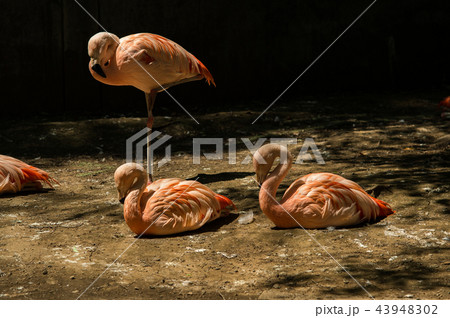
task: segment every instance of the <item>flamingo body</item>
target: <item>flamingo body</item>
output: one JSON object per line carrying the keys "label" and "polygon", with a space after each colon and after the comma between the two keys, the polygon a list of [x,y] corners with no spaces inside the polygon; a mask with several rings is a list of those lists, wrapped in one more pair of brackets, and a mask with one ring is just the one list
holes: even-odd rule
{"label": "flamingo body", "polygon": [[106,32],[100,32],[91,37],[88,44],[88,53],[91,58],[89,65],[89,69],[93,77],[104,84],[123,86],[126,85],[135,87],[145,92],[148,117],[147,125],[149,129],[147,135],[147,167],[150,181],[152,181],[153,166],[150,159],[151,130],[153,126],[153,108],[157,93],[177,84],[203,79],[215,85],[214,80],[207,68],[193,55],[176,43],[159,35],[148,33],[140,33],[127,36],[120,39],[115,35]]}
{"label": "flamingo body", "polygon": [[[158,91],[191,80],[206,79],[208,83],[214,84],[214,80],[207,68],[193,55],[176,43],[159,35],[148,33],[140,33],[127,36],[120,39],[112,33],[100,32],[90,39],[88,45],[88,52],[90,57],[89,68],[93,77],[102,83],[121,86],[126,85],[135,87],[147,93],[154,90]],[[102,71],[96,72],[100,67]],[[94,68],[96,64],[100,65]]]}
{"label": "flamingo body", "polygon": [[204,185],[196,181],[189,181],[176,178],[161,179],[149,184],[147,175],[142,166],[134,163],[127,163],[118,168],[115,173],[115,179],[119,195],[119,199],[124,200],[124,217],[127,224],[133,232],[139,235],[168,235],[198,229],[207,223],[227,214],[226,207],[235,205],[228,198],[215,193]]}
{"label": "flamingo body", "polygon": [[[278,186],[287,174],[292,164],[292,158],[285,146],[270,144],[262,147],[255,154],[253,162],[258,178],[258,182],[262,182],[259,198],[261,208],[264,213],[277,226],[283,228],[303,227],[310,228],[342,227],[355,225],[366,222],[370,222],[387,217],[394,212],[385,202],[370,196],[356,183],[352,181],[331,173],[314,173],[306,175],[296,180],[286,191],[279,203],[275,199]],[[286,155],[286,160],[278,165],[272,173],[268,173],[275,158],[280,156],[283,151]],[[266,163],[262,164],[258,163],[258,158],[263,158]]]}
{"label": "flamingo body", "polygon": [[58,183],[55,179],[48,175],[48,173],[40,169],[27,164],[15,158],[3,155],[0,155],[0,194],[5,193],[15,193],[24,190],[33,190],[37,191],[42,189],[42,182],[46,183],[53,188],[51,181]]}

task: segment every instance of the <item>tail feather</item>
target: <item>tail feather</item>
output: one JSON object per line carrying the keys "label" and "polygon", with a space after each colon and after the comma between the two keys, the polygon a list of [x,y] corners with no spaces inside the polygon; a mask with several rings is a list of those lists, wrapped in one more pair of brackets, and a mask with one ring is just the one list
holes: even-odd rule
{"label": "tail feather", "polygon": [[222,210],[229,206],[232,206],[236,211],[236,207],[232,201],[228,198],[222,195],[216,193],[215,196],[216,200],[219,202],[220,206],[220,210]]}
{"label": "tail feather", "polygon": [[26,167],[22,167],[21,169],[24,176],[24,180],[21,181],[24,183],[29,182],[42,181],[49,185],[52,189],[53,187],[52,182],[59,184],[59,182],[55,179],[48,175],[48,173],[38,168],[29,165]]}
{"label": "tail feather", "polygon": [[379,212],[377,216],[377,218],[382,219],[390,215],[395,213],[394,209],[393,211],[389,204],[381,200],[372,197],[372,198],[379,208]]}
{"label": "tail feather", "polygon": [[204,64],[199,60],[194,57],[195,58],[199,68],[200,72],[204,77],[210,86],[211,82],[216,88],[216,85],[213,78],[211,74]]}
{"label": "tail feather", "polygon": [[17,159],[8,156],[0,155],[0,192],[11,192],[15,193],[24,189],[26,190],[31,189],[38,190],[43,188],[39,181],[44,182],[53,188],[51,181],[59,185],[58,181],[48,175],[48,173],[38,168],[29,165]]}

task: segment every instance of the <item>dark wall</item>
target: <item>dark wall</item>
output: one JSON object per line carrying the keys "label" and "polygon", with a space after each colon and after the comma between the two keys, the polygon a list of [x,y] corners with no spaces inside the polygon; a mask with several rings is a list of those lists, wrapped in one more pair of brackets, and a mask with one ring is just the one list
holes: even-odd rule
{"label": "dark wall", "polygon": [[[108,30],[120,37],[133,33],[146,32],[160,34],[179,43],[198,58],[209,68],[217,83],[217,89],[202,83],[191,83],[172,88],[171,92],[179,100],[196,110],[219,107],[225,103],[231,105],[248,100],[274,100],[372,1],[332,0],[278,1],[265,2],[256,0],[224,1],[193,0],[187,1],[165,0],[155,1],[141,0],[78,0]],[[111,87],[95,82],[88,70],[87,42],[92,35],[103,30],[72,0],[10,1],[0,0],[1,50],[0,56],[1,112],[27,114],[46,113],[67,114],[71,113],[116,114],[146,113],[143,93],[131,87]],[[289,91],[286,96],[357,90],[408,89],[440,87],[450,82],[450,29],[449,25],[450,1],[406,0],[378,0]],[[177,108],[171,99],[159,93],[156,108]]]}

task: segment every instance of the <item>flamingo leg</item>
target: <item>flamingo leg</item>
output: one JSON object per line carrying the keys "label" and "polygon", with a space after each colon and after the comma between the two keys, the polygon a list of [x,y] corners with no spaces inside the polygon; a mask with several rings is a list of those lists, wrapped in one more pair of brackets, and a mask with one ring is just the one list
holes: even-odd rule
{"label": "flamingo leg", "polygon": [[150,136],[152,132],[153,120],[153,116],[152,112],[157,92],[156,90],[153,90],[149,93],[145,93],[147,106],[148,116],[147,126],[149,129],[147,133],[147,170],[149,177],[149,183],[153,182],[152,178],[153,172],[153,161],[151,157],[151,138]]}

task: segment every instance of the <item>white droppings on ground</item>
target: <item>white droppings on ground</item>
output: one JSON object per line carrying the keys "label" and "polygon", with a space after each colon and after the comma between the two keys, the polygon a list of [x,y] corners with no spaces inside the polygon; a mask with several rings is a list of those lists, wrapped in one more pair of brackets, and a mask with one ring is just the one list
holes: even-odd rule
{"label": "white droppings on ground", "polygon": [[278,265],[274,265],[276,266],[273,266],[273,270],[279,271],[289,266]]}
{"label": "white droppings on ground", "polygon": [[228,254],[224,252],[219,252],[220,251],[216,252],[216,253],[225,257],[229,259],[237,257],[237,254]]}
{"label": "white droppings on ground", "polygon": [[236,286],[242,286],[247,284],[248,282],[244,280],[237,280],[233,282],[233,285]]}
{"label": "white droppings on ground", "polygon": [[39,234],[35,234],[37,235],[30,236],[30,240],[32,241],[37,240],[41,237],[40,236]]}
{"label": "white droppings on ground", "polygon": [[112,266],[108,268],[108,272],[109,271],[116,273],[128,273],[128,272],[133,270],[129,265],[123,264],[117,262],[112,265]]}
{"label": "white droppings on ground", "polygon": [[367,248],[368,246],[363,244],[359,239],[354,239],[354,240],[357,244],[359,246],[362,248],[368,249]]}
{"label": "white droppings on ground", "polygon": [[207,249],[202,248],[198,249],[194,249],[190,247],[186,247],[187,250],[192,252],[199,253],[203,253],[207,251]]}
{"label": "white droppings on ground", "polygon": [[77,261],[75,260],[65,259],[64,262],[71,263],[77,263]]}
{"label": "white droppings on ground", "polygon": [[2,217],[16,218],[19,216],[16,214],[5,214],[7,215],[2,215]]}
{"label": "white droppings on ground", "polygon": [[[409,232],[404,229],[399,228],[389,224],[384,232],[385,236],[401,237],[405,237],[409,239],[417,241],[421,246],[425,247],[429,247],[438,245],[442,245],[446,244],[445,238],[440,238],[436,237],[437,234],[434,229],[420,229],[413,231],[409,231]],[[445,231],[442,231],[442,234],[445,234]]]}
{"label": "white droppings on ground", "polygon": [[177,262],[166,262],[165,265],[167,267],[174,267],[179,265],[179,263]]}
{"label": "white droppings on ground", "polygon": [[57,227],[68,228],[72,228],[79,227],[79,226],[87,224],[89,222],[83,221],[69,221],[65,222],[59,221],[57,222],[37,222],[29,224],[28,227],[33,228],[40,228],[38,229],[47,228],[53,228]]}
{"label": "white droppings on ground", "polygon": [[89,262],[87,263],[81,263],[81,266],[84,267],[88,267],[92,265],[93,265],[97,264],[94,262]]}
{"label": "white droppings on ground", "polygon": [[252,212],[251,210],[247,212],[240,212],[241,214],[239,218],[238,219],[238,223],[242,225],[249,224],[253,222],[254,220],[253,210]]}
{"label": "white droppings on ground", "polygon": [[184,280],[186,281],[182,281],[180,282],[181,286],[187,286],[192,285],[192,282],[188,280]]}

